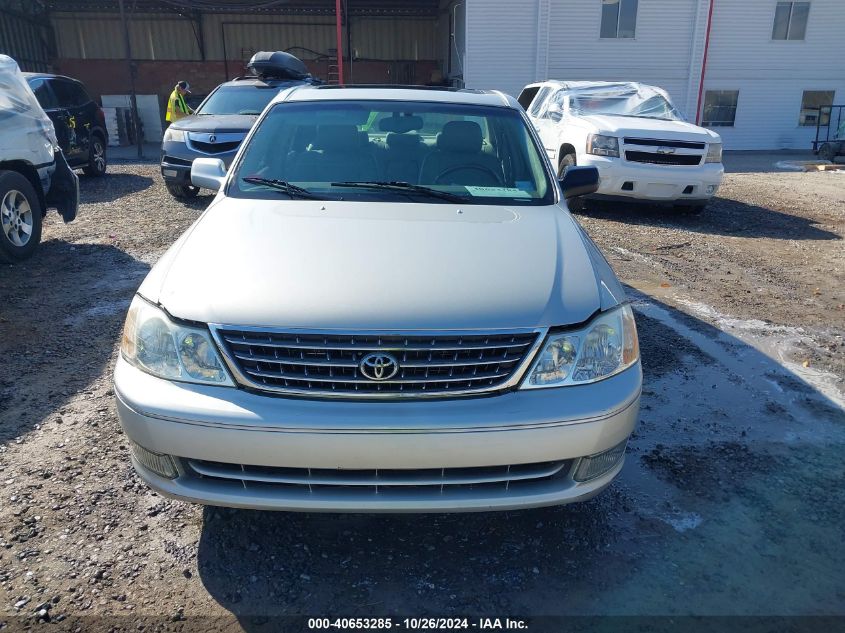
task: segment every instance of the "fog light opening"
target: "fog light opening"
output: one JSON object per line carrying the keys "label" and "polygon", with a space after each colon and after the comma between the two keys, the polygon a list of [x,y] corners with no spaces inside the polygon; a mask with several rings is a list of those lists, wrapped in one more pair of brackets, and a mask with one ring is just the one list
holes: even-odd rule
{"label": "fog light opening", "polygon": [[160,454],[150,451],[130,440],[130,447],[133,455],[140,464],[149,470],[160,476],[170,479],[174,479],[178,476],[178,472],[172,459],[169,455]]}
{"label": "fog light opening", "polygon": [[581,458],[577,469],[573,479],[579,482],[585,482],[597,478],[613,469],[621,460],[624,456],[627,443],[627,439],[621,443],[606,451],[590,456]]}
{"label": "fog light opening", "polygon": [[713,195],[716,191],[718,187],[717,185],[708,185],[706,188],[706,194],[709,195]]}

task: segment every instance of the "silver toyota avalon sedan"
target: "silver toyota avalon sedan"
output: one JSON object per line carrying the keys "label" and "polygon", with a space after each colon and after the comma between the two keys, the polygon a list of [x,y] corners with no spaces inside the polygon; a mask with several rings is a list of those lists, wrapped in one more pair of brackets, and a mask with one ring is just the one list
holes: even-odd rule
{"label": "silver toyota avalon sedan", "polygon": [[269,104],[227,172],[219,159],[197,159],[191,172],[194,185],[219,190],[211,205],[150,271],[129,308],[114,379],[120,421],[130,440],[132,463],[142,478],[164,495],[205,504],[277,510],[419,512],[499,510],[568,503],[589,498],[604,489],[622,469],[626,444],[637,420],[642,378],[635,320],[617,278],[600,252],[567,210],[565,199],[595,191],[599,180],[594,167],[569,167],[559,183],[521,107],[513,98],[496,92],[438,89],[306,86],[284,90]]}

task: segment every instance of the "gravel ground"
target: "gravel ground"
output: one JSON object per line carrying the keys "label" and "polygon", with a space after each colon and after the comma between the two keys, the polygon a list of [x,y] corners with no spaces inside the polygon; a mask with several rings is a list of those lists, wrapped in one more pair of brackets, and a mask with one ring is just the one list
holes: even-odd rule
{"label": "gravel ground", "polygon": [[106,179],[83,179],[80,219],[67,226],[51,216],[37,257],[23,265],[0,269],[0,629],[91,630],[281,630],[276,615],[596,615],[845,615],[845,492],[843,391],[845,316],[845,174],[747,173],[729,175],[717,201],[699,218],[682,218],[654,209],[593,206],[579,217],[631,290],[638,316],[645,375],[641,420],[620,479],[600,497],[581,505],[501,514],[398,516],[282,514],[203,508],[164,499],[147,489],[129,467],[127,447],[116,418],[111,378],[123,316],[133,293],[152,263],[196,218],[211,198],[201,197],[188,206],[173,201],[162,186],[156,164],[114,165]]}

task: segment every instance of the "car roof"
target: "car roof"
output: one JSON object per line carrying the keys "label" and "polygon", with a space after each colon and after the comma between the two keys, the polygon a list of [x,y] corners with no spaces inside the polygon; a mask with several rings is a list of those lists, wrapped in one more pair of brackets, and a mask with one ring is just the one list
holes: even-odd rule
{"label": "car roof", "polygon": [[272,103],[312,101],[357,100],[409,101],[506,107],[520,109],[519,104],[514,98],[497,91],[488,91],[439,87],[388,85],[352,85],[343,87],[336,85],[324,85],[318,86],[304,85],[280,92]]}
{"label": "car roof", "polygon": [[619,87],[634,89],[648,85],[635,82],[613,81],[572,81],[550,80],[527,85],[525,88],[548,86],[561,88],[567,90],[580,90],[594,88]]}
{"label": "car roof", "polygon": [[246,75],[223,83],[218,87],[227,86],[254,86],[281,87],[299,85],[308,82],[308,79],[273,78],[269,78],[250,75]]}
{"label": "car roof", "polygon": [[27,80],[34,79],[62,79],[79,83],[83,83],[78,80],[67,76],[47,73],[33,72],[23,72],[22,74]]}

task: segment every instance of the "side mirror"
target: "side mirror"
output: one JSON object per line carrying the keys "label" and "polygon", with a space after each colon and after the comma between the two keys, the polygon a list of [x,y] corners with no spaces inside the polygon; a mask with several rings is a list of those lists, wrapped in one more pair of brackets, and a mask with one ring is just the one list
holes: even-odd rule
{"label": "side mirror", "polygon": [[599,182],[599,173],[597,167],[585,166],[569,166],[565,170],[560,180],[561,187],[563,192],[564,198],[568,199],[593,193],[598,190]]}
{"label": "side mirror", "polygon": [[214,190],[220,190],[224,184],[226,179],[226,168],[224,163],[221,159],[207,158],[198,158],[193,161],[191,169],[191,182],[198,187]]}
{"label": "side mirror", "polygon": [[551,103],[548,107],[546,113],[549,118],[554,121],[557,122],[561,121],[564,112],[562,106],[557,103]]}

